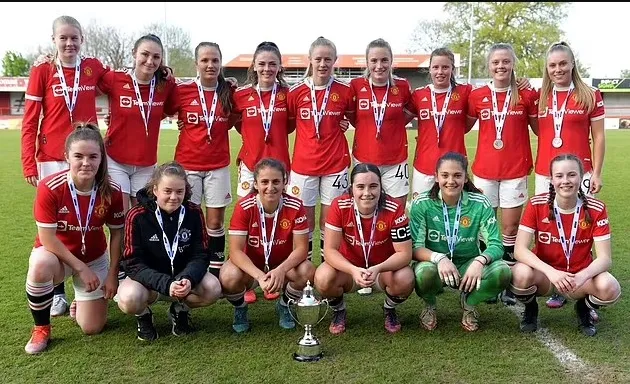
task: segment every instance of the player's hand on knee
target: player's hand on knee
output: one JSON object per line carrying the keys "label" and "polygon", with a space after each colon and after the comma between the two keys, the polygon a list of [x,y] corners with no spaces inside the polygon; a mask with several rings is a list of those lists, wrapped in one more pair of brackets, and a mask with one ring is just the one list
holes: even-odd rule
{"label": "player's hand on knee", "polygon": [[444,258],[438,262],[438,272],[441,279],[443,283],[453,288],[458,288],[460,281],[460,277],[459,272],[454,264],[449,258]]}
{"label": "player's hand on knee", "polygon": [[89,267],[85,266],[86,267],[79,272],[79,277],[83,282],[85,286],[87,292],[92,292],[97,289],[100,285],[100,281],[98,277]]}

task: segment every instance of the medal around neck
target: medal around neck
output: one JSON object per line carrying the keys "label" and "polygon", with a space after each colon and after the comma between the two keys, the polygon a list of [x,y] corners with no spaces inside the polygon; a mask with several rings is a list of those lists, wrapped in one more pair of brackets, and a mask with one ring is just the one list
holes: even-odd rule
{"label": "medal around neck", "polygon": [[[312,328],[324,319],[328,311],[329,305],[327,299],[319,300],[314,296],[314,291],[308,280],[300,300],[297,302],[291,298],[288,303],[289,308],[289,312],[296,322],[305,328],[305,332],[302,338],[297,342],[298,346],[297,350],[293,355],[293,359],[300,362],[310,362],[319,361],[323,356],[321,344],[317,337],[312,334]],[[320,317],[321,307],[326,307],[324,315]],[[293,304],[295,308],[295,316],[291,309]]]}
{"label": "medal around neck", "polygon": [[559,137],[557,137],[552,140],[552,144],[554,148],[560,148],[563,144],[563,142],[561,138]]}

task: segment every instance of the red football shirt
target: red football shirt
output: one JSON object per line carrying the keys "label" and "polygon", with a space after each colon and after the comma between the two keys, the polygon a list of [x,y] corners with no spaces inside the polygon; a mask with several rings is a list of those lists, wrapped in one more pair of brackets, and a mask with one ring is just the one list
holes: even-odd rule
{"label": "red football shirt", "polygon": [[[529,128],[529,117],[537,117],[537,93],[532,90],[521,90],[518,95],[519,101],[517,106],[513,107],[509,101],[507,113],[505,117],[501,138],[503,142],[503,148],[499,150],[495,149],[493,145],[496,138],[495,121],[493,115],[493,107],[491,85],[475,89],[469,95],[468,110],[468,116],[477,118],[479,123],[479,133],[475,159],[472,166],[472,170],[475,175],[485,179],[496,180],[516,179],[527,175],[531,172],[533,165],[530,143]],[[507,95],[507,89],[500,89],[496,93],[498,111],[502,111]]]}
{"label": "red football shirt", "polygon": [[[576,235],[576,241],[569,262],[566,258],[560,242],[558,229],[554,221],[548,219],[549,212],[548,193],[532,196],[526,206],[519,228],[535,235],[533,252],[543,261],[556,269],[576,273],[589,266],[593,259],[591,250],[595,241],[609,240],[611,235],[608,216],[605,205],[602,201],[592,198],[587,198],[588,212],[593,222],[587,223],[585,219],[585,209],[580,210],[579,223]],[[574,212],[560,213],[562,221],[565,239],[570,240]]]}
{"label": "red football shirt", "polygon": [[[239,160],[243,162],[249,170],[253,171],[257,162],[262,159],[269,157],[283,162],[289,173],[290,169],[289,146],[289,129],[287,104],[288,88],[278,86],[276,93],[270,131],[267,141],[265,143],[265,132],[262,117],[260,99],[255,86],[247,85],[237,89],[234,94],[233,113],[241,117],[241,125],[242,145],[239,155]],[[260,91],[265,112],[270,108],[272,91]]]}
{"label": "red football shirt", "polygon": [[[592,156],[591,147],[589,142],[591,122],[605,118],[605,112],[603,100],[599,90],[594,89],[595,97],[595,107],[590,114],[577,104],[573,96],[567,101],[561,132],[562,146],[558,148],[553,147],[552,142],[554,138],[554,122],[552,110],[553,95],[551,91],[547,100],[547,110],[538,114],[539,129],[537,153],[535,169],[535,173],[549,177],[551,160],[558,155],[566,153],[572,153],[579,157],[583,164],[586,172],[592,171]],[[568,90],[557,92],[559,110],[567,97]]]}
{"label": "red football shirt", "polygon": [[[432,109],[431,94],[432,85],[416,89],[412,94],[411,103],[413,111],[418,117],[418,134],[414,167],[418,171],[427,175],[435,174],[437,160],[444,154],[448,152],[456,152],[466,156],[466,150],[464,138],[466,132],[468,101],[472,86],[468,85],[459,85],[452,91],[440,136],[440,143],[438,147],[436,126],[434,122]],[[447,90],[436,90],[436,96],[437,112],[441,113],[447,94]]]}
{"label": "red football shirt", "polygon": [[[326,107],[319,127],[320,139],[317,138],[312,105],[310,88],[306,79],[292,86],[289,91],[288,102],[289,116],[296,118],[296,136],[293,155],[292,168],[297,174],[312,176],[324,176],[340,172],[345,168],[350,166],[350,158],[347,140],[340,126],[340,121],[344,119],[345,114],[354,112],[354,104],[349,85],[336,79],[332,82]],[[317,113],[321,110],[322,105],[325,95],[326,86],[315,86]]]}
{"label": "red football shirt", "polygon": [[[145,167],[157,164],[157,150],[161,121],[165,115],[175,115],[179,108],[179,101],[175,80],[171,79],[155,85],[154,97],[148,122],[148,129],[144,124],[134,89],[130,71],[124,70],[109,71],[101,80],[98,85],[101,90],[109,96],[109,105],[111,118],[105,139],[107,154],[118,163]],[[146,117],[149,102],[150,84],[138,84]]]}
{"label": "red football shirt", "polygon": [[[65,101],[62,87],[55,63],[47,63],[43,62],[33,67],[30,74],[25,99],[25,112],[22,123],[22,162],[24,176],[37,176],[37,162],[54,161],[64,161],[64,147],[66,138],[73,130],[69,111]],[[95,58],[82,56],[80,66],[79,85],[77,90],[74,89],[76,67],[63,67],[64,79],[69,92],[69,101],[72,102],[74,91],[78,92],[74,109],[72,114],[74,122],[90,122],[98,125],[96,110],[96,86],[101,77],[110,69]],[[40,123],[40,113],[43,116]]]}
{"label": "red football shirt", "polygon": [[[178,117],[185,125],[180,132],[174,158],[178,162],[188,171],[209,171],[218,169],[228,166],[230,161],[229,131],[231,127],[229,122],[230,112],[224,112],[222,104],[218,96],[214,114],[214,120],[211,127],[211,141],[209,141],[206,122],[204,116],[197,84],[194,80],[178,83],[179,105]],[[215,90],[204,89],[204,96],[208,115],[210,119]]]}
{"label": "red football shirt", "polygon": [[[361,218],[361,222],[366,252],[371,242],[372,246],[368,258],[368,267],[382,263],[395,253],[394,246],[394,241],[403,241],[411,239],[410,235],[409,220],[405,213],[405,207],[397,203],[388,197],[384,208],[378,212],[374,234],[374,238],[370,240],[373,217]],[[358,267],[366,268],[366,263],[361,238],[358,231],[353,204],[353,199],[347,194],[335,198],[332,203],[326,219],[326,229],[341,232],[343,236],[339,252],[354,265]]]}
{"label": "red football shirt", "polygon": [[[112,191],[111,201],[108,206],[97,191],[94,207],[85,238],[86,254],[81,254],[82,242],[81,231],[68,184],[69,170],[64,170],[45,178],[38,184],[36,197],[34,205],[34,217],[38,227],[51,228],[57,228],[56,236],[68,249],[72,254],[83,262],[88,263],[101,257],[107,250],[107,244],[102,225],[106,225],[112,229],[123,228],[124,220],[123,197],[119,186],[114,182],[110,180]],[[85,228],[90,198],[90,192],[79,192],[77,195],[82,224]],[[34,247],[43,246],[38,236],[36,236]]]}
{"label": "red football shirt", "polygon": [[[269,263],[271,269],[275,268],[287,259],[293,250],[293,235],[301,235],[308,234],[308,225],[305,211],[300,200],[283,193],[283,201],[278,216]],[[229,235],[234,236],[247,236],[247,241],[244,251],[259,269],[263,269],[265,264],[264,249],[261,233],[259,208],[257,203],[258,198],[256,193],[251,193],[238,201],[236,205],[230,222]],[[266,237],[270,242],[273,222],[273,214],[265,214]]]}
{"label": "red football shirt", "polygon": [[407,116],[405,110],[411,98],[411,90],[407,79],[394,78],[394,83],[387,93],[387,102],[383,118],[379,139],[376,138],[377,130],[374,114],[374,108],[372,96],[372,89],[377,102],[377,117],[381,109],[387,86],[373,86],[371,90],[369,79],[363,77],[353,79],[350,83],[356,111],[354,140],[353,147],[353,155],[357,160],[378,165],[395,165],[406,161],[408,156],[408,149],[406,125]]}

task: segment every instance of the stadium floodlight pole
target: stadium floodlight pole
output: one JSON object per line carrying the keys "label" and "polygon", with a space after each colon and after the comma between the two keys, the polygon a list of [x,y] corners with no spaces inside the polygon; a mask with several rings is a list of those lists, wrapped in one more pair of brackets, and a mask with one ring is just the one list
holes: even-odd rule
{"label": "stadium floodlight pole", "polygon": [[470,6],[471,10],[470,8],[469,22],[470,26],[469,37],[469,48],[468,71],[468,84],[472,83],[471,82],[472,74],[472,65],[473,43],[473,27],[474,13],[474,9],[475,3],[471,1]]}

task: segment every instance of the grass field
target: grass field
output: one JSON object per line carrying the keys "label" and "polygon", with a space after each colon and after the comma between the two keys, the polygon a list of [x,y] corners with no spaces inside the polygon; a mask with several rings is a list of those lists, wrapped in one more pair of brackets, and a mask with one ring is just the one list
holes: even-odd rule
{"label": "grass field", "polygon": [[[69,317],[53,319],[53,340],[47,352],[39,356],[26,356],[23,348],[29,337],[32,321],[27,304],[24,289],[29,254],[36,231],[31,209],[35,190],[23,181],[20,163],[20,131],[0,131],[0,184],[5,192],[1,194],[0,279],[1,294],[0,307],[0,379],[5,382],[185,383],[371,383],[375,382],[510,383],[630,382],[630,334],[626,317],[630,311],[630,302],[622,299],[616,306],[599,311],[602,319],[597,337],[587,338],[579,334],[572,304],[556,310],[548,310],[541,299],[540,323],[550,334],[584,362],[583,369],[563,364],[533,335],[522,335],[518,329],[519,319],[502,305],[480,305],[480,330],[472,335],[460,328],[461,311],[456,293],[447,292],[438,299],[438,329],[431,334],[419,328],[418,316],[423,306],[415,293],[398,310],[403,327],[402,333],[391,336],[384,331],[382,313],[383,294],[367,296],[348,295],[348,328],[344,335],[333,337],[326,331],[330,316],[314,329],[324,348],[326,358],[315,364],[295,363],[291,356],[303,331],[282,331],[278,326],[273,303],[262,301],[250,306],[252,330],[243,336],[231,332],[232,306],[225,301],[191,312],[197,333],[183,338],[172,337],[166,316],[167,304],[159,303],[153,307],[160,339],[150,344],[138,341],[135,336],[136,324],[134,317],[124,315],[111,301],[108,324],[101,335],[86,337]],[[628,154],[630,131],[607,131],[607,150],[604,174],[604,188],[599,197],[607,203],[613,232],[613,273],[619,280],[623,290],[630,288],[630,219],[625,177],[630,177]],[[160,141],[159,162],[172,159],[177,137],[177,132],[164,130]],[[471,159],[477,136],[475,130],[466,137]],[[236,156],[241,138],[232,134],[232,155]],[[409,132],[410,153],[413,153],[415,132]],[[234,167],[232,177],[234,190],[236,175]]]}

